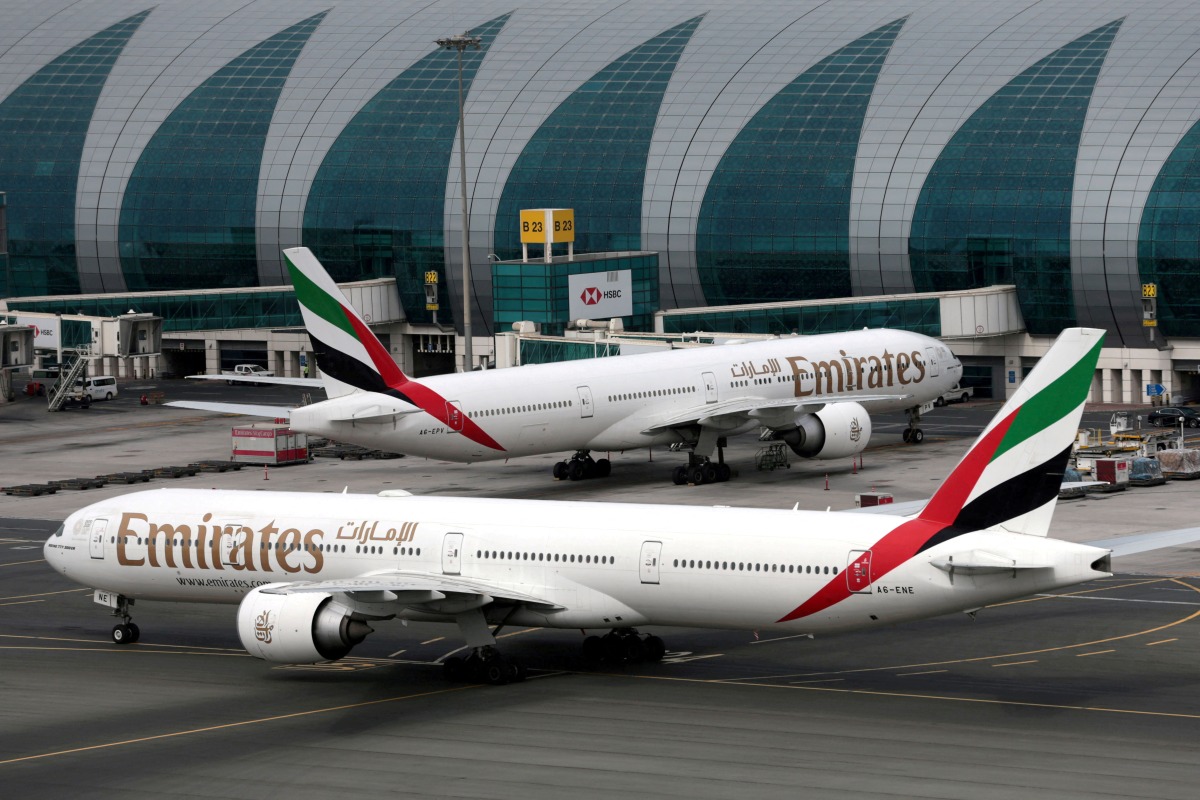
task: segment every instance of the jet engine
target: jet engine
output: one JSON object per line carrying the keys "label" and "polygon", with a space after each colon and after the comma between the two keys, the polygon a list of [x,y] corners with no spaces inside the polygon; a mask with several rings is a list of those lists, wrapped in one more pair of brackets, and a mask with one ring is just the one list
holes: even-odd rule
{"label": "jet engine", "polygon": [[786,443],[799,456],[807,458],[841,458],[862,452],[868,444],[872,430],[870,417],[865,408],[855,402],[840,402],[826,405],[817,412],[799,416],[796,427],[777,432],[777,437]]}
{"label": "jet engine", "polygon": [[262,591],[287,584],[274,584],[252,590],[239,605],[237,626],[242,645],[252,656],[276,663],[299,664],[336,660],[345,656],[373,630],[366,622],[355,618],[346,610],[333,602],[331,595],[322,593],[268,594]]}

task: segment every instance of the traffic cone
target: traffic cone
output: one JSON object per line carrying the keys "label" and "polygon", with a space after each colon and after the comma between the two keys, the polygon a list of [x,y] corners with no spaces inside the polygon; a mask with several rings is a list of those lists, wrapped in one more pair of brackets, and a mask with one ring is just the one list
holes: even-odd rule
{"label": "traffic cone", "polygon": [[268,467],[268,466],[265,462],[263,466],[264,468],[264,481],[269,480]]}

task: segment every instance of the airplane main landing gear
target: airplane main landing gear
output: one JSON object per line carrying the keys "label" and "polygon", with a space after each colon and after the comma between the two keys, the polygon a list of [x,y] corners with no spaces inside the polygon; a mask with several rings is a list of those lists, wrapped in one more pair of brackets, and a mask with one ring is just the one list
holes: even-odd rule
{"label": "airplane main landing gear", "polygon": [[446,678],[453,681],[474,681],[496,685],[503,685],[508,683],[525,681],[526,672],[523,665],[507,660],[492,646],[475,647],[467,657],[451,656],[442,663]]}
{"label": "airplane main landing gear", "polygon": [[908,418],[908,425],[903,432],[902,437],[904,443],[921,444],[925,437],[923,430],[919,427],[920,419],[920,407],[906,409],[906,414]]}
{"label": "airplane main landing gear", "polygon": [[665,644],[661,638],[654,635],[642,635],[632,628],[613,629],[604,636],[589,636],[584,639],[582,646],[582,653],[584,661],[591,665],[617,665],[627,663],[650,662],[660,662],[666,653]]}
{"label": "airplane main landing gear", "polygon": [[117,607],[113,610],[112,615],[120,618],[121,622],[112,629],[111,635],[114,643],[120,645],[136,643],[140,637],[140,628],[130,620],[129,606],[134,602],[123,596],[119,596]]}
{"label": "airplane main landing gear", "polygon": [[732,469],[723,461],[723,451],[726,444],[726,438],[722,437],[717,440],[716,446],[717,452],[717,461],[713,462],[710,458],[696,455],[694,450],[689,453],[689,463],[685,466],[677,466],[672,473],[672,479],[675,485],[699,485],[718,482],[724,482],[730,480],[732,476]]}
{"label": "airplane main landing gear", "polygon": [[611,470],[611,462],[605,458],[593,460],[588,450],[580,450],[568,461],[560,461],[555,464],[552,471],[553,477],[557,480],[567,480],[576,481],[584,479],[609,477]]}

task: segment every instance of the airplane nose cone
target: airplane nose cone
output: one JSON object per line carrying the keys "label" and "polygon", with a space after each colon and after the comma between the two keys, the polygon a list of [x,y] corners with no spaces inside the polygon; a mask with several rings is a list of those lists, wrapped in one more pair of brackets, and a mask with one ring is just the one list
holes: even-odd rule
{"label": "airplane nose cone", "polygon": [[65,542],[65,537],[63,536],[64,526],[60,526],[58,530],[48,539],[43,548],[44,559],[56,571],[65,575],[66,572],[63,546]]}

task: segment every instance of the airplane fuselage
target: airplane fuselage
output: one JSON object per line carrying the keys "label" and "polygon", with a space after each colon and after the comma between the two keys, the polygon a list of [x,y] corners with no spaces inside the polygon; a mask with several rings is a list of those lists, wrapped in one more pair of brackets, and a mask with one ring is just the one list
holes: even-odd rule
{"label": "airplane fuselage", "polygon": [[[796,412],[777,405],[793,399],[797,409],[858,397],[871,414],[921,406],[957,384],[962,366],[945,345],[930,337],[902,331],[866,330],[549,364],[424,378],[419,383],[429,390],[424,410],[390,395],[360,391],[293,410],[290,422],[298,430],[412,455],[466,462],[572,450],[618,451],[694,439],[701,421],[728,436],[755,428],[762,420],[725,412],[757,403],[773,404],[776,421]],[[694,414],[696,423],[681,419]]]}
{"label": "airplane fuselage", "polygon": [[[562,628],[587,628],[659,625],[806,632],[849,630],[927,617],[1071,585],[1103,576],[1105,550],[1042,537],[991,531],[964,533],[884,570],[869,555],[888,536],[911,519],[851,513],[456,498],[159,489],[97,503],[70,516],[44,549],[51,566],[81,584],[138,599],[238,604],[251,590],[268,584],[348,579],[395,571],[479,579],[545,601],[546,606],[526,605],[506,619],[514,624]],[[982,551],[1044,567],[956,574],[945,567],[946,557]],[[399,617],[451,621],[444,616],[408,611]]]}

